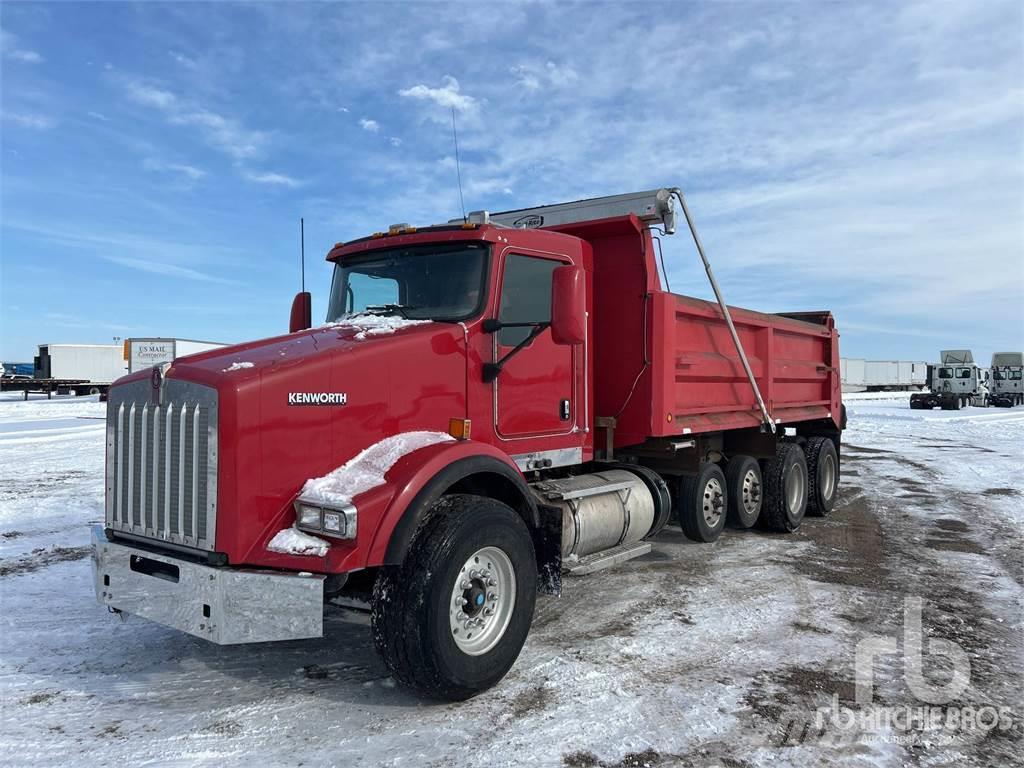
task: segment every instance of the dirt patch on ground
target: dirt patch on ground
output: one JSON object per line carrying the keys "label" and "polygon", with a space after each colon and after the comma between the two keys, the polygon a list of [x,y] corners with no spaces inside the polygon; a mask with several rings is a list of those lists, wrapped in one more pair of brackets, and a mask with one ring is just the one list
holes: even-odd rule
{"label": "dirt patch on ground", "polygon": [[[609,762],[601,759],[591,751],[579,751],[563,755],[563,765],[569,768],[656,768],[662,766],[691,764],[683,761],[682,755],[664,754],[652,748],[648,748],[642,752],[628,753],[621,760]],[[721,765],[732,766],[738,765],[736,762],[722,762]]]}
{"label": "dirt patch on ground", "polygon": [[935,520],[935,526],[945,531],[958,532],[965,532],[969,530],[967,524],[962,521],[952,518],[940,518]]}
{"label": "dirt patch on ground", "polygon": [[43,691],[31,695],[25,698],[22,703],[29,705],[48,704],[62,694],[60,691]]}
{"label": "dirt patch on ground", "polygon": [[987,496],[1017,496],[1021,494],[1018,490],[1011,488],[993,488],[987,489],[982,493]]}
{"label": "dirt patch on ground", "polygon": [[892,454],[893,452],[889,450],[853,445],[846,442],[842,447],[844,454],[849,451],[851,451],[868,454]]}
{"label": "dirt patch on ground", "polygon": [[0,561],[0,577],[28,573],[57,563],[78,560],[89,556],[91,548],[87,546],[79,547],[64,547],[56,546],[49,549],[41,548],[34,549],[31,554]]}
{"label": "dirt patch on ground", "polygon": [[544,710],[553,702],[550,690],[544,684],[531,687],[515,695],[510,702],[511,713],[514,718],[520,718],[535,712]]}
{"label": "dirt patch on ground", "polygon": [[243,729],[242,725],[234,720],[219,720],[202,729],[203,733],[215,734],[215,735],[232,737],[240,735]]}
{"label": "dirt patch on ground", "polygon": [[801,526],[796,535],[818,545],[813,551],[792,562],[798,572],[816,580],[830,583],[866,587],[876,587],[888,578],[888,569],[885,562],[885,535],[882,527],[863,495],[848,499],[851,490],[848,486],[842,491],[835,510],[828,518]]}
{"label": "dirt patch on ground", "polygon": [[971,540],[959,537],[933,537],[926,540],[925,545],[934,550],[958,552],[972,554],[984,554],[985,550]]}

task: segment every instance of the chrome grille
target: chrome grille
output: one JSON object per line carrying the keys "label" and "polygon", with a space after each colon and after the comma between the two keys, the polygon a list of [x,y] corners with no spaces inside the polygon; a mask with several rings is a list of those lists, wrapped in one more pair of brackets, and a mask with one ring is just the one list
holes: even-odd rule
{"label": "chrome grille", "polygon": [[145,380],[110,388],[107,413],[106,525],[113,530],[193,548],[213,551],[215,541],[217,498],[217,395],[215,389],[188,382],[165,378],[159,400],[155,402],[151,381]]}

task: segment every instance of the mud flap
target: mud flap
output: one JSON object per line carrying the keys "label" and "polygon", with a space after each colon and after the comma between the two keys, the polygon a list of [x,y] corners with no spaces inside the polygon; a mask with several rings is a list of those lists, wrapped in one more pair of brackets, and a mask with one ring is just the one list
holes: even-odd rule
{"label": "mud flap", "polygon": [[531,530],[537,559],[538,575],[537,587],[539,594],[558,596],[561,594],[562,575],[562,513],[560,509],[538,503],[540,527]]}

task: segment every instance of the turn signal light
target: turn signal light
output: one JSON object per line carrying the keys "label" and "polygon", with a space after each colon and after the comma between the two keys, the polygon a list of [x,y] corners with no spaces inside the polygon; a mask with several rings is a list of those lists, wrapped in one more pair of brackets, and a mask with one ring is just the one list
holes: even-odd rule
{"label": "turn signal light", "polygon": [[449,422],[449,426],[448,433],[453,437],[459,440],[466,440],[470,439],[471,429],[471,419],[466,419],[451,418]]}

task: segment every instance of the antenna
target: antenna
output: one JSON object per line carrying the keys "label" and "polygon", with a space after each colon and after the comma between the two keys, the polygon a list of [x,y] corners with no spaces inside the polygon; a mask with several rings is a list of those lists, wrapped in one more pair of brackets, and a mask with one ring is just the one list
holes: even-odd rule
{"label": "antenna", "polygon": [[304,294],[305,292],[304,256],[304,218],[300,218],[300,258],[301,280],[301,289]]}
{"label": "antenna", "polygon": [[455,155],[460,201],[464,223],[467,219],[465,205],[463,195],[459,153],[457,137],[455,108],[453,106],[451,109],[452,118],[453,136],[455,151]]}

